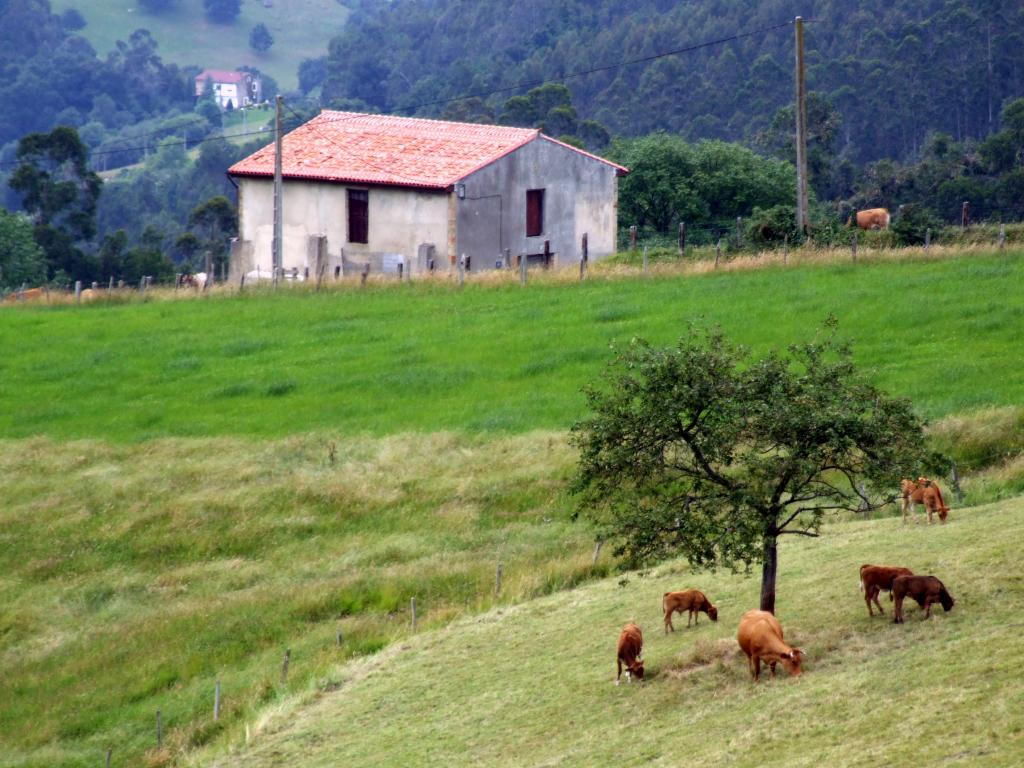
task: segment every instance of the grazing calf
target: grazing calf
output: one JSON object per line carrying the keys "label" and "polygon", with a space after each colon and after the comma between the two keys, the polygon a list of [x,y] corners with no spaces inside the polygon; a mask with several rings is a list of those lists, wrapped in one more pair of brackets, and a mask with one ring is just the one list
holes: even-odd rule
{"label": "grazing calf", "polygon": [[881,566],[866,564],[860,567],[860,588],[864,593],[865,599],[869,612],[869,616],[873,616],[872,600],[878,608],[880,615],[884,615],[884,611],[878,600],[879,591],[890,591],[890,600],[893,600],[892,589],[892,582],[896,577],[905,575],[909,576],[914,574],[911,570],[903,567]]}
{"label": "grazing calf", "polygon": [[904,523],[906,523],[908,512],[913,520],[916,504],[922,504],[926,507],[928,523],[933,523],[933,515],[937,514],[941,523],[945,523],[950,510],[945,504],[938,484],[925,477],[919,477],[916,482],[905,478],[901,480],[902,513]]}
{"label": "grazing calf", "polygon": [[924,619],[930,618],[930,607],[935,602],[940,602],[946,612],[950,611],[955,603],[954,599],[949,593],[939,579],[933,576],[900,576],[894,579],[892,586],[892,594],[895,600],[894,617],[894,623],[900,624],[904,623],[902,607],[904,598],[909,596],[916,601],[920,607],[924,609]]}
{"label": "grazing calf", "polygon": [[626,667],[627,682],[631,682],[633,675],[642,681],[644,677],[644,667],[641,658],[643,642],[640,627],[633,623],[629,623],[624,627],[619,636],[617,648],[617,673],[615,683],[619,684],[624,663]]}
{"label": "grazing calf", "polygon": [[801,664],[803,653],[800,649],[791,647],[783,641],[783,630],[775,616],[770,612],[758,610],[750,610],[741,617],[737,638],[740,647],[746,655],[754,683],[759,681],[761,660],[767,662],[774,680],[776,664],[781,662],[793,677],[801,675]]}
{"label": "grazing calf", "polygon": [[688,620],[687,627],[691,627],[691,619],[695,624],[699,622],[699,612],[704,611],[712,621],[717,621],[718,615],[717,609],[700,590],[693,589],[683,591],[669,592],[663,594],[663,606],[665,630],[666,635],[670,629],[674,632],[674,627],[672,623],[672,617],[675,612],[688,611]]}

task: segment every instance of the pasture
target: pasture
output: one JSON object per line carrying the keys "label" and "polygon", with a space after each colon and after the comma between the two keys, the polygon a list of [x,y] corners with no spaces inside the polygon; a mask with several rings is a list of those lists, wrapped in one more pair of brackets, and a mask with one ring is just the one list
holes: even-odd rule
{"label": "pasture", "polygon": [[[780,554],[778,614],[789,641],[808,653],[802,677],[793,680],[780,668],[776,680],[753,685],[734,636],[740,614],[757,604],[759,580],[726,573],[690,574],[682,563],[668,563],[643,576],[633,573],[623,587],[616,577],[464,621],[403,641],[370,658],[340,664],[326,675],[318,690],[299,693],[267,708],[249,723],[249,744],[242,726],[189,761],[189,765],[257,768],[280,765],[327,766],[354,764],[365,766],[472,764],[482,766],[676,766],[682,763],[740,766],[862,766],[1017,765],[1024,753],[1024,645],[1020,644],[1024,590],[1016,543],[1024,533],[1024,500],[965,510],[945,527],[903,526],[895,519],[828,525],[819,541],[787,540]],[[958,602],[949,614],[938,608],[927,622],[916,605],[905,606],[906,625],[892,624],[892,605],[883,595],[886,616],[869,619],[858,585],[858,569],[863,562],[900,563],[940,576]],[[719,607],[719,621],[664,636],[659,601],[664,590],[699,585]],[[616,637],[623,624],[632,619],[644,629],[647,681],[614,687]]]}
{"label": "pasture", "polygon": [[[1014,253],[679,276],[666,273],[626,278],[599,269],[583,284],[533,277],[530,284],[427,282],[167,300],[163,297],[76,306],[0,306],[0,480],[0,766],[92,766],[112,747],[112,765],[205,764],[240,746],[249,727],[254,765],[323,742],[311,758],[325,765],[355,754],[376,765],[415,762],[395,751],[395,728],[410,727],[432,763],[475,758],[490,764],[521,764],[510,745],[521,744],[532,764],[611,762],[619,754],[667,762],[695,746],[634,750],[623,722],[648,727],[635,690],[606,701],[618,626],[635,616],[647,631],[652,679],[652,724],[680,721],[666,704],[696,695],[682,685],[696,680],[700,718],[726,712],[721,738],[739,728],[722,763],[769,732],[784,763],[793,745],[780,726],[755,713],[766,696],[847,719],[848,696],[830,691],[818,665],[874,670],[844,682],[862,697],[894,675],[909,696],[911,678],[929,679],[921,702],[941,694],[961,709],[976,699],[952,692],[984,671],[997,694],[1021,699],[1002,663],[1006,628],[1022,606],[1009,544],[1018,537],[1021,502],[959,512],[945,528],[902,530],[895,520],[835,521],[821,542],[789,542],[780,559],[780,616],[813,651],[807,683],[749,694],[722,639],[758,584],[723,573],[692,580],[678,563],[670,585],[634,576],[619,588],[607,550],[594,566],[592,533],[569,519],[574,505],[565,488],[574,462],[564,431],[583,411],[582,385],[595,379],[616,344],[638,335],[669,344],[689,321],[720,323],[731,336],[763,352],[810,336],[831,311],[870,375],[889,391],[909,397],[932,420],[936,447],[949,452],[963,445],[968,504],[1021,493],[1024,380],[1016,340],[1024,299],[1005,287],[1020,283],[1024,262]],[[926,626],[955,628],[956,636],[900,635],[882,621],[870,625],[856,586],[856,567],[873,557],[891,561],[912,544],[960,601],[965,589],[988,598],[982,634],[968,635],[967,602]],[[664,589],[698,585],[731,608],[702,645],[664,655],[656,599]],[[336,715],[316,709],[339,686],[360,735],[342,746],[322,733]],[[888,641],[903,653],[924,645],[936,654],[979,647],[983,654],[934,676],[928,655],[886,656]],[[533,632],[551,641],[553,665],[587,670],[582,679],[545,678],[549,657],[532,657]],[[470,632],[466,667],[439,686],[446,652],[461,647],[460,632]],[[490,747],[469,732],[500,714],[503,729]],[[812,718],[799,725],[825,745],[829,730]],[[224,689],[221,718],[211,720],[215,681]],[[551,689],[520,714],[513,710],[535,689]],[[418,598],[418,633],[410,633],[409,597]],[[162,711],[163,748],[155,749],[155,710]],[[852,730],[835,736],[836,751],[858,741]],[[904,630],[927,633],[910,608]],[[922,703],[910,720],[921,728],[929,715]],[[1003,575],[987,577],[971,569],[976,561]],[[284,650],[291,650],[290,673],[280,679]],[[271,735],[293,718],[302,730]],[[374,712],[395,713],[395,725],[381,723]],[[757,729],[741,728],[743,713],[757,719]],[[501,562],[504,581],[495,595],[495,568]]]}
{"label": "pasture", "polygon": [[[149,30],[158,43],[158,53],[164,61],[207,68],[233,70],[242,65],[252,66],[273,77],[283,89],[296,89],[298,82],[297,70],[301,60],[325,55],[329,39],[340,32],[348,15],[348,10],[336,0],[279,0],[268,8],[261,2],[247,0],[241,4],[241,13],[232,25],[210,23],[205,17],[202,0],[181,0],[172,11],[156,14],[145,13],[137,4],[117,2],[113,0],[51,0],[53,11],[59,14],[69,8],[78,9],[88,25],[80,32],[101,56],[113,50],[118,39],[127,41],[134,30],[144,28]],[[266,25],[274,39],[274,45],[265,55],[253,51],[248,44],[250,31],[258,22]],[[272,100],[275,94],[269,93],[265,97]]]}

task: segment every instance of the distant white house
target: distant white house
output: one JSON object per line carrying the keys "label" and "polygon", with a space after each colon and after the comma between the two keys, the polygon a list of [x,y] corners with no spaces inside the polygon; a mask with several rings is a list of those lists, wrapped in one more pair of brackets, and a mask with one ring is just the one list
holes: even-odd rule
{"label": "distant white house", "polygon": [[249,72],[206,69],[195,77],[195,95],[197,99],[204,94],[208,84],[212,87],[214,99],[222,110],[231,109],[247,106],[262,102],[262,84],[260,76]]}

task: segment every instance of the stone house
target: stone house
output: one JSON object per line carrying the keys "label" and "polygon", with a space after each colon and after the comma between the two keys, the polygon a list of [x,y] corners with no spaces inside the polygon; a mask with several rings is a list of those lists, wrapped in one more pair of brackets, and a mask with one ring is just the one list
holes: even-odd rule
{"label": "stone house", "polygon": [[[432,269],[451,269],[463,255],[471,272],[507,266],[522,256],[532,262],[541,260],[547,243],[551,264],[577,264],[582,235],[587,233],[589,258],[596,260],[615,251],[617,227],[617,180],[627,169],[529,129],[325,110],[317,117],[282,137],[282,268],[315,274],[316,268],[333,276],[369,264],[372,271],[396,271],[399,263],[409,274]],[[239,238],[233,249],[231,273],[234,278],[257,269],[264,273],[272,269],[274,144],[269,145],[231,167],[228,172],[238,187]]]}
{"label": "stone house", "polygon": [[259,76],[249,72],[206,69],[195,77],[195,95],[197,99],[204,94],[208,83],[212,87],[214,100],[222,110],[245,107],[262,102],[262,82]]}

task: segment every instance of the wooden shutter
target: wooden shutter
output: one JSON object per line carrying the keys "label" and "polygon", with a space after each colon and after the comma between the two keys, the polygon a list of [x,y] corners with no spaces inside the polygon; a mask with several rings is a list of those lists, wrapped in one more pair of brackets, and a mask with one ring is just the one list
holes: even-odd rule
{"label": "wooden shutter", "polygon": [[528,237],[539,236],[543,234],[544,206],[544,189],[538,190],[527,190],[526,234]]}
{"label": "wooden shutter", "polygon": [[348,190],[348,241],[355,243],[368,243],[368,190]]}

